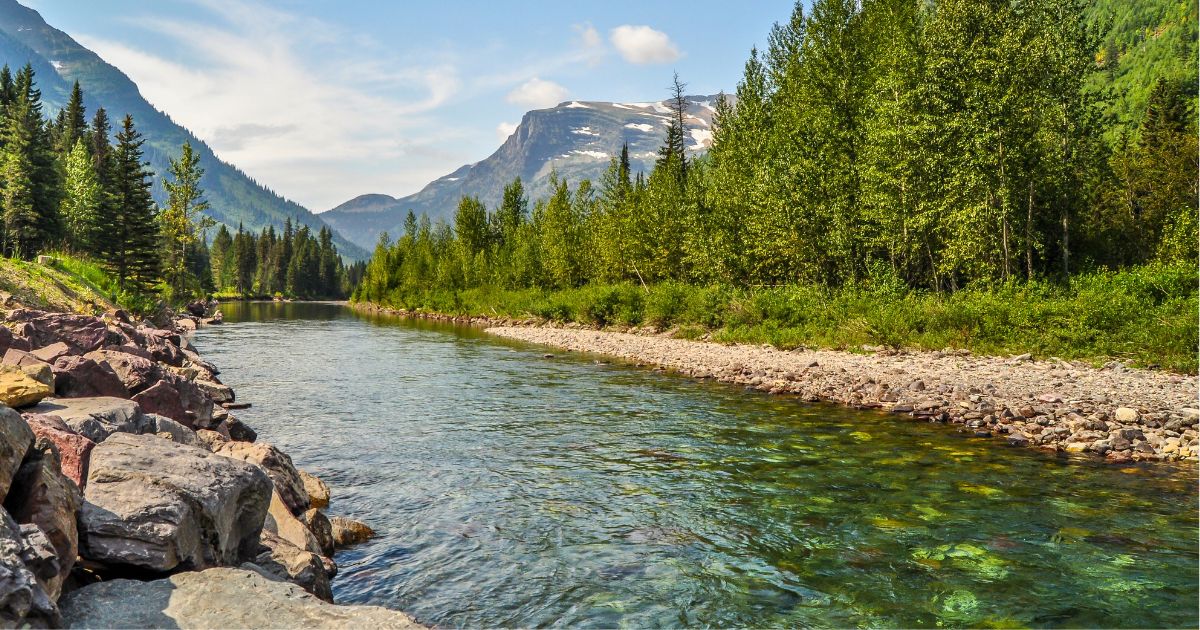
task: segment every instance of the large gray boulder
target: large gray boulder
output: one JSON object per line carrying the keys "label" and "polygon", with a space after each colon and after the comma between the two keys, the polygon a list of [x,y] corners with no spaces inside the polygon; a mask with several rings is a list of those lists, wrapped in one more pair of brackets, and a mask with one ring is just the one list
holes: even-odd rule
{"label": "large gray boulder", "polygon": [[27,409],[25,413],[58,416],[74,431],[98,444],[114,433],[142,433],[146,421],[145,415],[137,403],[129,400],[111,397],[91,397],[89,398],[48,398],[33,408]]}
{"label": "large gray boulder", "polygon": [[244,568],[214,568],[198,572],[179,573],[164,579],[147,582],[120,579],[92,584],[67,594],[61,602],[64,623],[70,628],[139,628],[146,627],[199,628],[361,628],[409,630],[424,627],[402,612],[371,606],[340,606],[324,602],[295,585],[266,577],[251,564]]}
{"label": "large gray boulder", "polygon": [[259,536],[272,496],[271,481],[259,467],[155,436],[117,433],[95,447],[92,453],[89,474],[80,517],[80,556],[105,565],[132,567],[156,571],[192,570],[235,563],[256,556]]}
{"label": "large gray boulder", "polygon": [[[58,611],[54,601],[45,591],[34,572],[25,563],[39,564],[38,558],[45,556],[45,540],[31,541],[27,540],[21,529],[6,511],[0,510],[0,627],[9,628],[26,626],[38,628],[58,627],[60,623]],[[26,533],[37,533],[33,530]]]}
{"label": "large gray boulder", "polygon": [[28,425],[17,411],[5,406],[0,406],[0,501],[4,501],[12,482],[13,478],[34,441],[34,434]]}

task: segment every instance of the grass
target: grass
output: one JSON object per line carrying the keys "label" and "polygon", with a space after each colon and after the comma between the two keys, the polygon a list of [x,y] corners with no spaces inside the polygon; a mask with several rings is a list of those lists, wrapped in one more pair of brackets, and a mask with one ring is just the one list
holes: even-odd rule
{"label": "grass", "polygon": [[120,307],[138,314],[148,313],[156,307],[154,298],[128,294],[117,289],[116,281],[94,262],[63,253],[53,253],[53,264],[45,265],[18,259],[0,258],[0,290],[11,294],[16,302],[27,307],[48,310],[88,314],[98,314]]}
{"label": "grass", "polygon": [[707,334],[715,341],[730,343],[763,343],[786,349],[802,346],[853,350],[868,345],[921,349],[963,348],[984,355],[1032,354],[1036,356],[1084,360],[1097,364],[1116,359],[1132,365],[1196,374],[1200,332],[1199,276],[1195,268],[1154,266],[1115,272],[1097,272],[1073,277],[1070,286],[1048,281],[971,287],[948,295],[889,286],[833,289],[811,286],[791,286],[754,289],[665,283],[645,289],[632,284],[592,285],[562,290],[475,288],[458,291],[432,290],[417,296],[394,295],[384,306],[448,313],[580,322],[598,327],[651,325],[663,329],[675,328],[679,337],[696,338]]}

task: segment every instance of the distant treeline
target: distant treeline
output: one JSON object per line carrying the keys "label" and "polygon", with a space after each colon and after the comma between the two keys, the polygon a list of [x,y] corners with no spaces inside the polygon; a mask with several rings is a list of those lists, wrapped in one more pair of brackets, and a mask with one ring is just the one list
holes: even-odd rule
{"label": "distant treeline", "polygon": [[333,242],[332,230],[326,226],[314,237],[307,225],[295,231],[289,217],[281,234],[277,234],[273,227],[265,228],[258,236],[241,228],[233,234],[222,224],[217,231],[211,246],[204,254],[210,262],[214,288],[219,292],[251,296],[286,296],[308,298],[339,298],[348,296],[362,274],[365,264],[360,262],[345,266]]}
{"label": "distant treeline", "polygon": [[613,282],[753,285],[814,284],[832,287],[874,283],[945,292],[976,285],[1044,278],[1065,281],[1079,272],[1155,263],[1197,264],[1197,145],[1194,85],[1150,77],[1140,122],[1130,125],[1105,114],[1113,93],[1111,52],[1086,18],[1082,0],[816,0],[809,15],[798,2],[790,20],[773,28],[766,52],[752,51],[736,94],[736,109],[723,99],[714,117],[712,149],[700,159],[686,153],[684,85],[675,79],[669,128],[654,170],[647,176],[630,172],[627,154],[615,158],[599,183],[554,181],[552,195],[529,206],[519,179],[507,186],[501,205],[490,210],[475,198],[463,197],[452,226],[409,215],[403,234],[382,237],[356,295],[360,300],[421,307],[430,293],[480,287],[557,289]]}

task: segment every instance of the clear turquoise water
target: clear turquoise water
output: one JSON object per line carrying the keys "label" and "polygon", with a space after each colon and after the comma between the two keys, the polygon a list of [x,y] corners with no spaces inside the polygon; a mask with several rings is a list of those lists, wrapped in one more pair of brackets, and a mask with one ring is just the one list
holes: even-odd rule
{"label": "clear turquoise water", "polygon": [[338,554],[337,601],[400,607],[426,623],[455,627],[530,626],[646,627],[661,626],[941,626],[1196,627],[1198,622],[1197,474],[1189,467],[1117,467],[1063,459],[966,437],[946,427],[758,394],[575,355],[544,359],[545,348],[502,342],[470,329],[358,315],[340,306],[315,304],[225,304],[226,324],[202,330],[195,343],[252,408],[237,414],[334,488],[330,512],[362,518],[381,532],[380,538]]}

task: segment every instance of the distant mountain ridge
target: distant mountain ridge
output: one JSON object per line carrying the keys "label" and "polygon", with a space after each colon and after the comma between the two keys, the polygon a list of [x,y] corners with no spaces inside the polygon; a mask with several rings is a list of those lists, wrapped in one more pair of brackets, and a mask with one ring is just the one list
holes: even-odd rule
{"label": "distant mountain ridge", "polygon": [[[324,225],[322,219],[304,207],[269,190],[235,167],[217,158],[209,146],[144,99],[137,86],[129,77],[63,32],[48,25],[36,11],[11,0],[0,0],[0,64],[7,64],[15,70],[30,62],[49,114],[65,105],[73,81],[78,80],[83,88],[89,119],[98,106],[104,106],[115,126],[126,113],[134,115],[135,123],[146,139],[145,156],[157,176],[153,190],[156,200],[163,203],[165,196],[160,177],[168,169],[168,158],[177,156],[184,141],[190,141],[201,158],[201,165],[206,171],[202,184],[211,207],[207,214],[235,229],[240,224],[255,232],[270,225],[280,229],[289,217],[294,224],[306,225],[315,231]],[[335,242],[343,256],[354,259],[364,259],[368,252],[336,233]]]}
{"label": "distant mountain ridge", "polygon": [[[491,156],[477,163],[465,165],[425,186],[420,192],[397,199],[383,194],[361,195],[321,214],[321,218],[362,247],[372,248],[382,232],[397,233],[408,211],[449,220],[462,195],[476,195],[490,207],[497,205],[505,185],[520,175],[532,200],[548,194],[550,174],[553,170],[573,184],[585,179],[597,181],[624,143],[628,141],[632,171],[649,173],[664,139],[670,111],[665,102],[619,103],[592,101],[568,101],[551,108],[527,112],[518,127]],[[707,151],[712,142],[712,119],[718,96],[687,96],[689,104],[687,123],[688,149],[695,154]]]}

